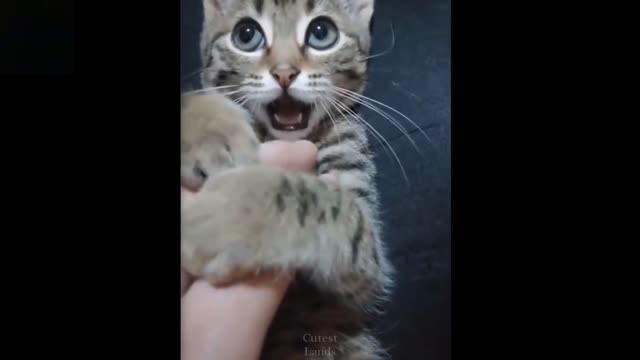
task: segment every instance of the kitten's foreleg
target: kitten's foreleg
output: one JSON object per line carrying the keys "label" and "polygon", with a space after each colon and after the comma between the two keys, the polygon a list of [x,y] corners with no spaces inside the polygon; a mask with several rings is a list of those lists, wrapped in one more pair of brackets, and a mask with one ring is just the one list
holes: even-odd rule
{"label": "kitten's foreleg", "polygon": [[207,182],[192,205],[183,212],[182,249],[183,266],[194,275],[206,277],[215,283],[224,283],[260,271],[302,271],[318,286],[345,294],[357,304],[365,304],[383,290],[387,276],[379,252],[375,228],[360,202],[350,192],[337,190],[327,185],[313,175],[290,172],[265,166],[251,166],[226,171]]}

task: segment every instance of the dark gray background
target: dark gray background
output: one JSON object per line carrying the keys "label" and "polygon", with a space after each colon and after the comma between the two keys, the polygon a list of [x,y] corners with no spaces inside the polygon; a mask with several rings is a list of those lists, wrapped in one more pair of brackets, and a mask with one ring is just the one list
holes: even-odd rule
{"label": "dark gray background", "polygon": [[[395,32],[395,47],[387,54],[370,61],[370,83],[365,95],[373,98],[395,108],[416,122],[430,136],[431,142],[400,116],[389,111],[411,134],[419,149],[419,154],[401,133],[380,116],[363,108],[359,109],[362,116],[387,138],[397,153],[408,175],[409,185],[402,177],[398,165],[372,137],[371,142],[378,156],[377,162],[380,174],[377,180],[382,194],[383,214],[385,222],[385,237],[391,251],[390,255],[397,269],[397,288],[379,329],[380,336],[394,359],[419,359],[442,360],[451,358],[450,210],[450,0],[377,0],[376,4],[373,54],[388,50],[391,44],[391,26]],[[198,49],[199,34],[202,19],[201,0],[182,0],[182,75],[186,76],[200,68]]]}

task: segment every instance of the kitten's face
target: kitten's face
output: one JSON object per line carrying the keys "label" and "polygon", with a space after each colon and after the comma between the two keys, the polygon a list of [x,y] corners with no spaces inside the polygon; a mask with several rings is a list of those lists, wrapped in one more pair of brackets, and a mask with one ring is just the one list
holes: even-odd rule
{"label": "kitten's face", "polygon": [[201,46],[205,71],[203,77],[204,85],[208,87],[228,86],[220,89],[249,110],[257,121],[262,122],[277,139],[299,139],[308,135],[331,110],[333,114],[346,113],[345,109],[335,103],[338,98],[344,104],[350,104],[349,100],[338,93],[347,90],[361,92],[365,85],[366,63],[363,59],[368,55],[370,44],[369,24],[373,10],[373,0],[204,0],[205,20]]}

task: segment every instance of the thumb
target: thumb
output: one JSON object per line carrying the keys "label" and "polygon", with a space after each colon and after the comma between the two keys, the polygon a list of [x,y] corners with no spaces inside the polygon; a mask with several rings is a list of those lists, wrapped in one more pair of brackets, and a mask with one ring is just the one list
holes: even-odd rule
{"label": "thumb", "polygon": [[274,141],[263,143],[260,148],[259,154],[260,160],[264,163],[292,170],[305,171],[309,171],[313,169],[316,163],[317,155],[317,147],[311,142],[306,140],[296,141],[297,142]]}

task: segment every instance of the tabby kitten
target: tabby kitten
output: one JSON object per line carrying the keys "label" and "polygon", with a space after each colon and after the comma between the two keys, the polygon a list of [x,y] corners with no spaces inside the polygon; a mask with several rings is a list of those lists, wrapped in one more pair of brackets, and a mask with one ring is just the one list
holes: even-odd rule
{"label": "tabby kitten", "polygon": [[[202,91],[183,97],[182,129],[182,181],[200,189],[198,199],[182,215],[182,266],[196,276],[203,276],[215,283],[226,283],[260,271],[295,271],[298,275],[288,292],[272,325],[261,358],[277,360],[316,359],[376,360],[383,358],[383,352],[368,326],[369,317],[390,289],[392,269],[380,238],[377,191],[374,187],[375,169],[369,149],[364,124],[352,109],[354,94],[363,92],[370,44],[369,26],[374,6],[373,0],[204,0],[205,17],[201,46],[204,67]],[[308,139],[316,143],[319,149],[317,168],[313,174],[289,171],[260,165],[256,161],[259,141]],[[318,175],[335,171],[341,188],[334,189],[318,179]]]}

